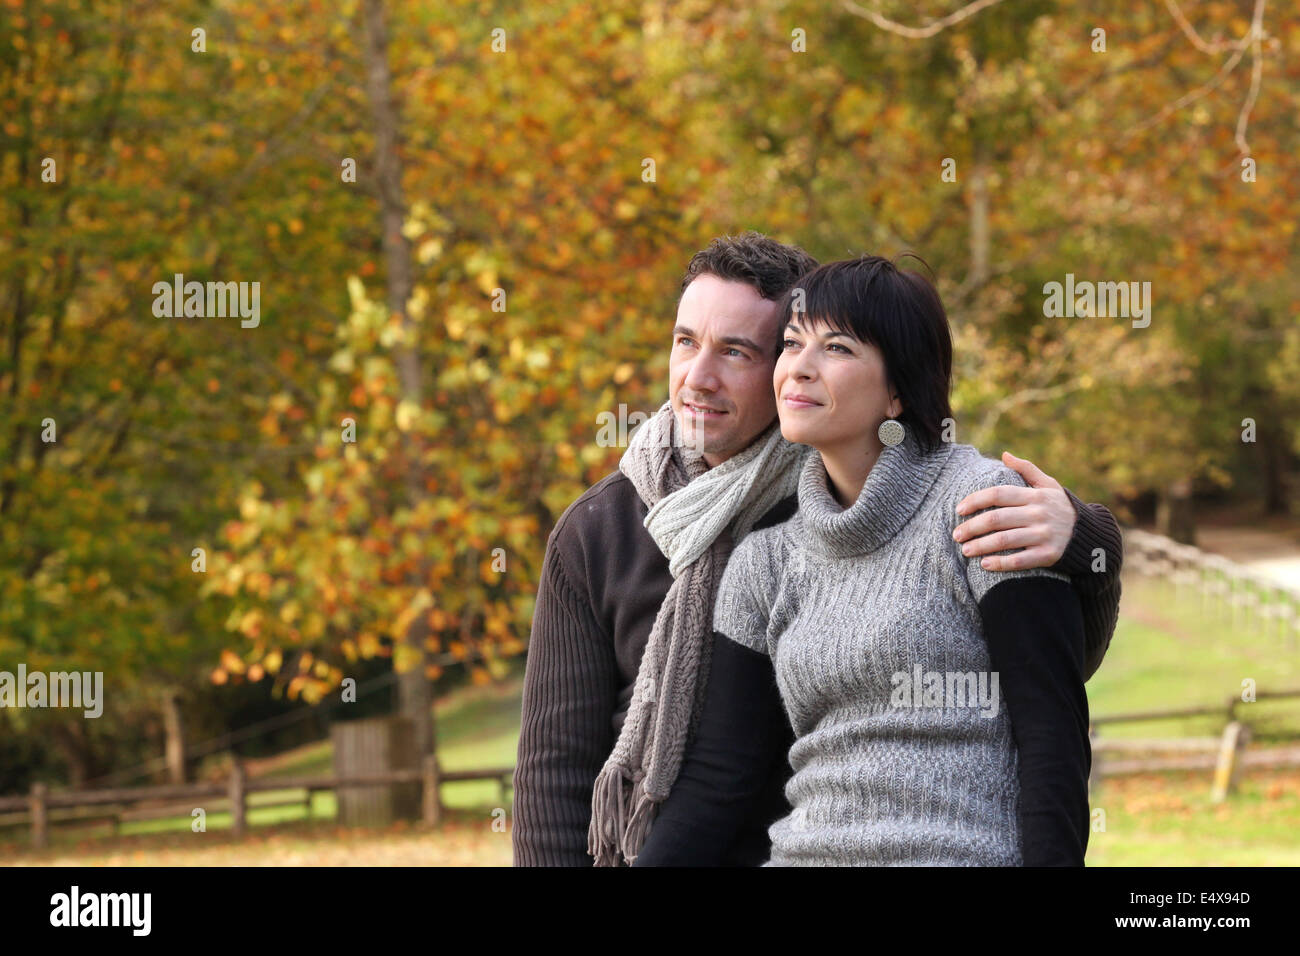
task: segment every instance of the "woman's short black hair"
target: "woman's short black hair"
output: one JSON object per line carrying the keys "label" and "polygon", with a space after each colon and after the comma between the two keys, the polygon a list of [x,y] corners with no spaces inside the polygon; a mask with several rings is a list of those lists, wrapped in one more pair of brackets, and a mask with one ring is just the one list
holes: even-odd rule
{"label": "woman's short black hair", "polygon": [[877,347],[883,356],[889,383],[901,400],[903,410],[899,419],[926,449],[940,445],[945,419],[951,419],[952,336],[948,319],[935,285],[919,272],[899,269],[892,260],[865,254],[859,258],[825,263],[806,274],[781,298],[778,313],[784,317],[783,323],[796,319],[808,329],[822,323]]}

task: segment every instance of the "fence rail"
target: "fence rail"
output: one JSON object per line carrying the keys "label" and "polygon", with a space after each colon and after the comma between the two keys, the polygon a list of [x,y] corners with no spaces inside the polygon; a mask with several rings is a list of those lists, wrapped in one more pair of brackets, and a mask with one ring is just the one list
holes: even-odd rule
{"label": "fence rail", "polygon": [[[1092,754],[1090,789],[1095,790],[1102,777],[1165,771],[1213,769],[1214,773],[1211,799],[1221,803],[1236,787],[1243,767],[1300,767],[1300,745],[1260,751],[1247,751],[1251,735],[1250,726],[1240,717],[1239,708],[1246,702],[1231,696],[1223,706],[1158,710],[1095,717],[1089,731]],[[1225,715],[1225,727],[1221,737],[1137,738],[1099,739],[1099,727],[1105,725],[1168,720],[1174,718]],[[1257,692],[1256,699],[1300,699],[1300,690]],[[1106,754],[1142,754],[1142,756],[1119,760],[1109,759]]]}
{"label": "fence rail", "polygon": [[[513,780],[513,767],[501,767],[478,770],[442,771],[434,757],[429,755],[419,769],[404,769],[343,776],[311,775],[248,779],[241,762],[235,761],[228,781],[219,782],[77,791],[50,791],[45,783],[35,783],[28,795],[0,797],[0,827],[30,826],[32,844],[36,849],[48,846],[50,829],[53,824],[98,821],[111,822],[115,833],[123,821],[162,818],[191,813],[199,801],[218,801],[222,805],[210,807],[212,812],[227,811],[232,814],[232,831],[239,837],[247,828],[247,811],[273,807],[304,805],[310,810],[313,794],[350,788],[417,782],[422,784],[422,822],[430,827],[440,824],[443,811],[440,789],[443,784],[479,780],[495,780],[500,787],[503,801]],[[306,798],[259,803],[248,800],[253,793],[303,789]],[[165,806],[144,806],[165,801]]]}

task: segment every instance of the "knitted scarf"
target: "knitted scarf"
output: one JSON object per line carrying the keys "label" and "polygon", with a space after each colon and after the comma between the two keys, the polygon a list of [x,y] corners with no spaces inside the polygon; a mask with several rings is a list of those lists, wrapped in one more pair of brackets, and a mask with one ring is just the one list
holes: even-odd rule
{"label": "knitted scarf", "polygon": [[635,432],[619,465],[649,509],[644,525],[667,558],[674,579],[658,611],[642,657],[629,710],[613,750],[595,781],[588,849],[598,867],[632,863],[643,846],[659,804],[666,799],[677,776],[689,735],[694,731],[703,700],[712,643],[712,617],[716,591],[732,547],[779,501],[797,492],[799,474],[810,447],[786,442],[776,421],[742,451],[710,469],[698,451],[684,446],[670,400]]}

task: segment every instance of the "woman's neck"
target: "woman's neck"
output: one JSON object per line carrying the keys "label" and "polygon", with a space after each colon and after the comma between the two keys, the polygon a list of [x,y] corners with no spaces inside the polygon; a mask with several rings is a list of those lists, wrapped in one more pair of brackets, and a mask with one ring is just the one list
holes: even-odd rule
{"label": "woman's neck", "polygon": [[873,437],[868,448],[860,441],[850,446],[845,445],[818,447],[828,476],[828,487],[838,503],[846,509],[852,506],[858,499],[869,475],[884,447]]}

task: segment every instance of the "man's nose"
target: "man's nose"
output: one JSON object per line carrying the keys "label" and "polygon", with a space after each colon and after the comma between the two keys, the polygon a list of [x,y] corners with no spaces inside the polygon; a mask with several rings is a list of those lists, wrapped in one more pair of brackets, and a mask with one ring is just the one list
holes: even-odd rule
{"label": "man's nose", "polygon": [[707,391],[717,390],[717,377],[712,357],[706,354],[702,354],[692,359],[684,382],[692,388]]}

